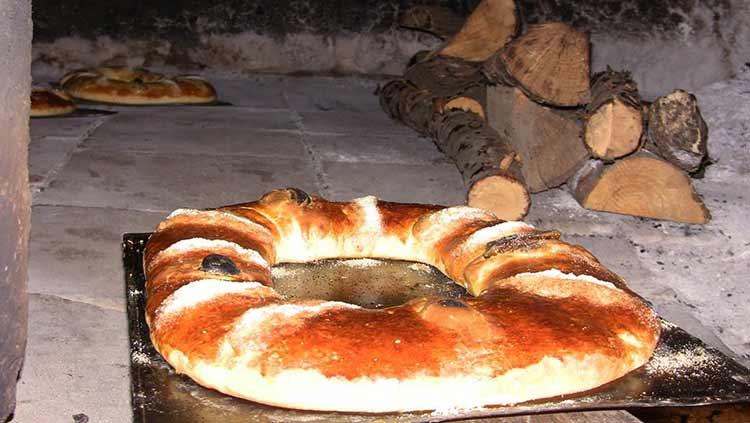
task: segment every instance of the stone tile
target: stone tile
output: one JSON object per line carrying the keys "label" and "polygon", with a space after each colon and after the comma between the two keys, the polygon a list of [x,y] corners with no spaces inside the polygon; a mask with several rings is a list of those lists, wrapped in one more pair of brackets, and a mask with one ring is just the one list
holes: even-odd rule
{"label": "stone tile", "polygon": [[168,211],[182,207],[204,208],[254,200],[267,191],[281,187],[294,186],[312,192],[318,192],[314,175],[305,161],[298,159],[277,159],[271,160],[260,158],[223,156],[167,155],[158,155],[83,151],[75,154],[47,189],[37,196],[36,204],[105,207],[154,211]]}
{"label": "stone tile", "polygon": [[236,156],[254,156],[290,158],[304,158],[308,155],[301,142],[301,134],[296,131],[267,131],[240,129],[229,127],[218,130],[214,128],[175,128],[168,131],[152,131],[148,130],[126,133],[114,121],[97,129],[91,137],[86,140],[83,146],[95,151],[160,153],[165,154],[195,154],[205,156],[225,155]]}
{"label": "stone tile", "polygon": [[358,136],[391,136],[396,135],[413,137],[416,133],[411,128],[393,121],[383,111],[371,112],[318,111],[320,112],[301,112],[303,128],[307,134],[344,134]]}
{"label": "stone tile", "polygon": [[35,206],[32,212],[32,226],[29,247],[29,292],[47,294],[113,309],[125,310],[124,279],[120,244],[123,234],[129,232],[149,232],[154,230],[158,223],[166,217],[166,213],[151,213],[101,208],[77,207],[57,207]]}
{"label": "stone tile", "polygon": [[465,200],[465,190],[461,176],[455,166],[450,164],[416,165],[376,163],[367,163],[323,162],[323,168],[330,195],[335,200],[345,200],[368,195],[373,195],[388,201],[452,205],[463,204]]}
{"label": "stone tile", "polygon": [[378,96],[374,94],[378,84],[377,81],[359,78],[335,77],[319,77],[315,78],[287,78],[283,81],[285,96],[290,108],[300,112],[315,111],[342,111],[365,112],[381,112]]}
{"label": "stone tile", "polygon": [[40,138],[32,138],[29,147],[28,166],[29,164],[29,179],[32,190],[37,189],[45,183],[49,177],[52,171],[63,165],[80,141],[75,138],[44,137]]}
{"label": "stone tile", "polygon": [[18,386],[17,403],[14,422],[70,422],[73,414],[84,413],[89,416],[91,422],[122,422],[131,421],[129,385],[129,360],[127,322],[124,312],[104,309],[94,306],[70,301],[51,296],[31,294],[29,300],[29,319],[28,342],[24,366]]}
{"label": "stone tile", "polygon": [[32,140],[47,137],[58,137],[83,138],[99,125],[101,120],[106,119],[105,117],[58,117],[54,118],[34,118],[30,119],[30,135]]}
{"label": "stone tile", "polygon": [[393,163],[428,163],[443,162],[448,163],[448,159],[441,153],[429,138],[421,138],[415,135],[370,136],[366,135],[306,135],[305,140],[322,160],[331,161],[354,162]]}
{"label": "stone tile", "polygon": [[263,109],[282,109],[287,107],[283,92],[282,77],[276,76],[258,76],[239,79],[233,79],[211,78],[210,82],[213,84],[218,94],[219,101],[228,102],[235,106],[249,107]]}
{"label": "stone tile", "polygon": [[117,115],[112,116],[106,124],[109,133],[125,135],[139,133],[164,134],[174,130],[204,129],[216,131],[217,135],[222,131],[231,128],[238,130],[297,130],[297,116],[289,111],[279,110],[265,111],[245,108],[226,106],[147,106],[145,107],[119,107]]}

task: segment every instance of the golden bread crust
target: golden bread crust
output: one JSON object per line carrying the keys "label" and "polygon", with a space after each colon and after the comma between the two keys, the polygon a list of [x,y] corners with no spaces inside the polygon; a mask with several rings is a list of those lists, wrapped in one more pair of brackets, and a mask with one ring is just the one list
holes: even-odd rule
{"label": "golden bread crust", "polygon": [[70,72],[63,77],[60,82],[61,87],[72,96],[84,100],[116,104],[137,105],[182,104],[195,104],[210,103],[216,101],[217,97],[215,90],[207,81],[200,77],[188,75],[167,76],[142,69],[134,69],[119,67],[101,67],[91,70],[81,70]]}
{"label": "golden bread crust", "polygon": [[[144,261],[147,277],[147,316],[154,345],[172,366],[201,384],[235,396],[278,406],[320,410],[379,412],[508,404],[595,388],[643,365],[650,357],[661,333],[655,313],[586,250],[560,241],[557,232],[542,232],[520,222],[502,222],[485,211],[469,208],[390,203],[367,197],[347,202],[330,202],[295,189],[274,191],[255,202],[202,211],[176,211],[159,226],[147,244]],[[369,309],[334,301],[287,301],[275,292],[268,268],[275,263],[337,258],[375,257],[414,260],[434,266],[475,295],[459,300],[423,297],[386,309]]]}
{"label": "golden bread crust", "polygon": [[30,96],[30,117],[44,117],[65,115],[73,112],[76,108],[75,104],[69,96],[61,90],[33,87]]}

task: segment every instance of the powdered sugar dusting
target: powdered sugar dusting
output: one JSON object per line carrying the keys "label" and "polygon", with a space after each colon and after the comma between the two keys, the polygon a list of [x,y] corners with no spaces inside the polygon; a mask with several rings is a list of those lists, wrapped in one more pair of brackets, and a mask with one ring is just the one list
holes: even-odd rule
{"label": "powdered sugar dusting", "polygon": [[514,276],[517,277],[527,277],[531,276],[540,277],[547,277],[561,279],[583,281],[603,286],[612,289],[619,289],[611,283],[601,280],[589,275],[578,275],[570,273],[565,273],[555,269],[550,269],[541,272],[525,273],[520,273]]}
{"label": "powdered sugar dusting", "polygon": [[158,229],[168,226],[174,218],[181,216],[187,216],[211,218],[221,218],[235,221],[248,226],[248,230],[258,230],[265,236],[269,238],[272,236],[269,230],[265,227],[252,220],[224,211],[212,210],[182,209],[176,209],[160,224]]}
{"label": "powdered sugar dusting", "polygon": [[230,282],[214,279],[202,279],[190,283],[179,288],[169,296],[159,308],[156,315],[161,317],[177,313],[187,308],[193,307],[200,303],[209,301],[223,295],[242,293],[263,289],[268,290],[272,290],[258,282]]}
{"label": "powdered sugar dusting", "polygon": [[334,301],[326,301],[315,304],[297,304],[293,303],[279,304],[274,304],[250,309],[244,313],[240,320],[235,326],[234,333],[240,336],[244,336],[251,335],[257,329],[261,328],[268,320],[272,319],[276,322],[282,323],[286,321],[290,318],[302,314],[307,314],[311,315],[334,309],[359,309],[359,306],[347,303]]}
{"label": "powdered sugar dusting", "polygon": [[155,259],[157,262],[162,255],[178,254],[197,249],[229,248],[235,251],[245,259],[250,262],[256,263],[264,267],[269,267],[268,262],[255,250],[245,248],[233,242],[222,240],[211,240],[203,238],[192,238],[190,239],[182,240],[175,243],[158,253]]}
{"label": "powdered sugar dusting", "polygon": [[353,200],[362,210],[364,217],[364,223],[359,231],[367,233],[380,233],[382,226],[381,216],[377,205],[378,199],[373,196],[367,196]]}
{"label": "powdered sugar dusting", "polygon": [[455,222],[466,221],[497,221],[496,217],[491,213],[485,210],[466,206],[455,206],[442,209],[433,213],[427,217],[429,225],[417,235],[423,239],[435,239]]}

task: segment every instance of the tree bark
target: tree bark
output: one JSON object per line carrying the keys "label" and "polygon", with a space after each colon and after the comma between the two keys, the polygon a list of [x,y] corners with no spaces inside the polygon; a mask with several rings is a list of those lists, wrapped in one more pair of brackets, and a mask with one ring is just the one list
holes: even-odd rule
{"label": "tree bark", "polygon": [[644,116],[640,96],[637,90],[637,86],[628,72],[616,72],[610,69],[594,76],[591,92],[591,101],[586,107],[587,118],[584,130],[584,141],[592,156],[603,160],[610,161],[627,155],[635,151],[640,147],[644,129]]}
{"label": "tree bark", "polygon": [[445,7],[435,6],[420,5],[411,7],[402,13],[399,18],[399,25],[406,28],[418,30],[430,33],[444,39],[454,36],[459,30],[463,24],[465,19],[449,9]]}
{"label": "tree bark", "polygon": [[706,158],[707,152],[708,129],[698,107],[696,97],[682,90],[677,90],[667,95],[660,97],[650,105],[648,116],[648,148],[658,154],[669,162],[690,173],[698,171]]}

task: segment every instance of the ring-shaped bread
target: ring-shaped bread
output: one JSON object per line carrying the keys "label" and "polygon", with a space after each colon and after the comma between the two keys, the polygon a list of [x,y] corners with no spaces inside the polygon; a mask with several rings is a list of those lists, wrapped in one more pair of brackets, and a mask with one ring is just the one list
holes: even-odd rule
{"label": "ring-shaped bread", "polygon": [[[154,346],[178,372],[185,373],[200,384],[228,394],[267,404],[300,409],[375,412],[460,408],[515,403],[592,389],[620,377],[648,362],[661,333],[655,313],[585,249],[562,242],[557,232],[538,231],[525,223],[500,221],[487,211],[471,208],[392,203],[366,197],[347,202],[330,202],[295,189],[272,191],[255,202],[207,210],[177,210],[161,223],[149,240],[143,257],[147,278],[147,318]],[[410,260],[434,266],[473,294],[465,299],[418,298],[396,307],[369,309],[346,303],[320,300],[288,301],[273,289],[270,266],[283,262],[307,262],[328,258],[362,258],[368,257]]]}
{"label": "ring-shaped bread", "polygon": [[134,69],[122,67],[101,67],[89,70],[78,70],[67,73],[60,81],[60,86],[69,94],[75,98],[91,101],[117,104],[136,105],[194,104],[210,103],[216,101],[217,97],[215,89],[206,80],[199,76],[187,75],[168,76],[143,69]]}
{"label": "ring-shaped bread", "polygon": [[70,97],[63,91],[56,89],[37,87],[32,87],[30,95],[30,117],[47,117],[65,115],[73,112],[76,108],[75,104]]}

